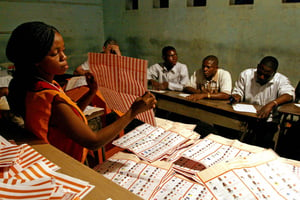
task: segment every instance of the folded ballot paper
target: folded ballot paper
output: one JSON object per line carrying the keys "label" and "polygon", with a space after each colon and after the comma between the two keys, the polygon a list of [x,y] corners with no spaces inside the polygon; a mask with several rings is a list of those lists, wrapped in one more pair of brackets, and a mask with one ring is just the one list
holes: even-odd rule
{"label": "folded ballot paper", "polygon": [[44,157],[30,146],[26,144],[18,145],[12,144],[1,136],[0,137],[0,200],[11,199],[55,199],[74,200],[78,200],[82,198],[92,190],[94,186],[85,181],[57,172],[56,171],[59,167]]}

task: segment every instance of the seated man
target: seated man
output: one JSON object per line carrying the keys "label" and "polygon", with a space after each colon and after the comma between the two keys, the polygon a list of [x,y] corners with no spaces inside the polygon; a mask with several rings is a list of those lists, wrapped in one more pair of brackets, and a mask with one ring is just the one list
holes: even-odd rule
{"label": "seated man", "polygon": [[12,78],[13,77],[9,74],[0,77],[0,119],[2,119],[6,122],[3,123],[8,126],[10,124],[12,124],[14,126],[18,126],[22,127],[24,124],[24,122],[22,118],[13,114],[10,110],[10,108],[6,97],[7,97],[9,92],[8,87],[9,84]]}
{"label": "seated man", "polygon": [[[107,39],[104,44],[102,48],[103,51],[100,53],[111,54],[115,54],[121,56],[121,54],[119,46],[116,40],[111,39]],[[73,73],[75,75],[84,75],[86,72],[90,72],[90,68],[88,62],[86,61],[81,65],[76,68]]]}
{"label": "seated man", "polygon": [[183,91],[187,93],[193,93],[189,96],[186,98],[190,100],[205,99],[229,99],[231,93],[232,87],[232,83],[231,76],[229,72],[218,67],[218,58],[213,55],[209,55],[204,58],[202,62],[202,68],[195,71],[190,80],[190,84],[185,87]]}
{"label": "seated man", "polygon": [[235,84],[232,94],[233,97],[236,102],[246,102],[252,104],[257,104],[263,106],[257,112],[258,121],[252,124],[249,124],[249,130],[253,135],[251,143],[266,148],[274,148],[274,143],[273,138],[278,129],[279,119],[279,115],[276,109],[278,105],[292,101],[295,96],[295,91],[287,77],[277,72],[278,64],[277,59],[271,56],[265,56],[255,68],[247,69],[242,72]]}
{"label": "seated man", "polygon": [[148,68],[147,77],[149,86],[156,90],[166,90],[166,89],[178,91],[182,91],[184,86],[189,82],[189,76],[187,66],[177,61],[178,59],[177,53],[175,48],[170,46],[167,46],[162,49],[162,57],[164,61],[163,63],[158,63],[153,65]]}
{"label": "seated man", "polygon": [[0,79],[0,110],[9,110],[9,107],[6,97],[7,96],[9,91],[8,92],[8,87],[10,80],[11,82],[12,76],[7,74],[5,76],[1,76]]}

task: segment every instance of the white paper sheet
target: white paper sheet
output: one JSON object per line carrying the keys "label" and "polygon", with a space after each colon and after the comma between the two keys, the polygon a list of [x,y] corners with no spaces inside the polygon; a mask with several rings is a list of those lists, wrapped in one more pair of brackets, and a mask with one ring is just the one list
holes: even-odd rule
{"label": "white paper sheet", "polygon": [[256,108],[252,105],[248,104],[233,104],[232,106],[234,110],[240,112],[244,112],[257,113],[257,112]]}
{"label": "white paper sheet", "polygon": [[192,94],[181,93],[177,95],[180,95],[178,96],[185,97],[190,96]]}
{"label": "white paper sheet", "polygon": [[75,88],[82,86],[87,85],[86,78],[85,76],[79,76],[77,77],[72,77],[68,82],[65,90],[67,91],[72,89]]}
{"label": "white paper sheet", "polygon": [[163,90],[148,90],[151,92],[161,93],[165,93],[167,91]]}
{"label": "white paper sheet", "polygon": [[300,104],[295,103],[294,105],[298,107],[300,107]]}

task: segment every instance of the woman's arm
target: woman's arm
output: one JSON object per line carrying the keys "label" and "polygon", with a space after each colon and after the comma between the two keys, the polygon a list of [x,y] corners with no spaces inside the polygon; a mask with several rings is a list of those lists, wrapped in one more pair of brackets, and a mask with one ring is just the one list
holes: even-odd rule
{"label": "woman's arm", "polygon": [[145,111],[151,109],[155,107],[156,101],[154,95],[147,91],[142,97],[138,97],[132,105],[130,109],[120,118],[113,123],[101,129],[96,133],[92,131],[88,125],[87,125],[75,114],[70,106],[62,102],[58,102],[53,106],[51,122],[53,124],[69,137],[81,145],[85,147],[90,149],[95,150],[103,146],[114,139],[119,133],[122,130],[134,119],[136,115]]}

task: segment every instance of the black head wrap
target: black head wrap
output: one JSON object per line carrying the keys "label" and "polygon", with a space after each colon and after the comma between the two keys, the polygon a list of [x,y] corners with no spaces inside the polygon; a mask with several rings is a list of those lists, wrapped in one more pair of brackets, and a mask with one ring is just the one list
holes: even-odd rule
{"label": "black head wrap", "polygon": [[8,99],[11,110],[17,114],[19,114],[24,117],[25,111],[25,98],[26,92],[31,86],[33,82],[35,73],[35,64],[39,62],[47,55],[50,50],[54,40],[55,32],[58,32],[57,29],[52,26],[46,24],[42,22],[28,22],[20,25],[13,31],[7,45],[6,50],[6,55],[9,60],[14,63],[16,70],[14,74],[14,77],[10,83],[9,88],[9,92]]}

